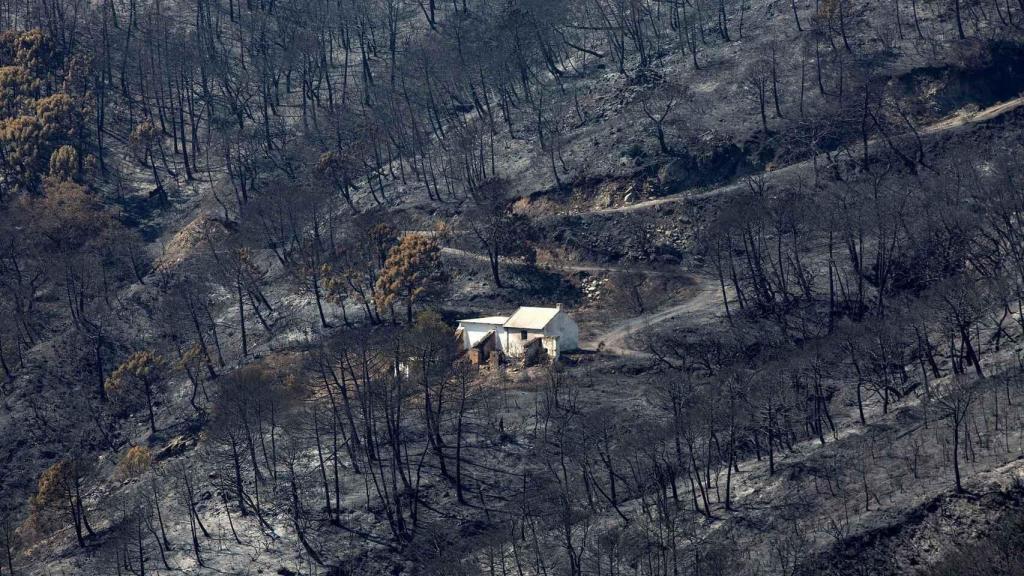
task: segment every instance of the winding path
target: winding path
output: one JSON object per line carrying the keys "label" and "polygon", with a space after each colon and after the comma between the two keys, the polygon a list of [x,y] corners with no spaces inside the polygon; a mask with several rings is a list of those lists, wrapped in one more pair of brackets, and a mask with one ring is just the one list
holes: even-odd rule
{"label": "winding path", "polygon": [[[720,308],[719,288],[714,280],[706,276],[676,271],[658,270],[640,266],[632,267],[565,263],[554,267],[562,270],[593,273],[610,273],[621,272],[634,274],[661,275],[673,274],[687,277],[694,282],[688,287],[685,301],[672,304],[639,316],[633,317],[611,324],[592,337],[579,343],[584,350],[597,350],[618,355],[642,358],[651,357],[651,353],[630,347],[630,337],[634,334],[660,323],[685,315],[692,320],[712,320]],[[483,262],[488,262],[487,256],[456,248],[444,247],[441,253],[454,257]],[[509,261],[508,264],[517,265],[516,261]]]}
{"label": "winding path", "polygon": [[[1024,96],[999,103],[972,113],[960,112],[920,129],[919,135],[932,135],[965,126],[989,121],[1024,106]],[[747,188],[746,181],[735,182],[703,191],[689,190],[661,197],[641,201],[626,205],[588,210],[587,214],[604,214],[625,213],[643,210],[681,201],[699,199],[736,191]],[[777,177],[812,165],[814,159],[806,159],[762,174]],[[868,144],[877,144],[879,139],[871,139]]]}
{"label": "winding path", "polygon": [[691,276],[695,283],[685,301],[667,306],[651,312],[614,323],[590,339],[580,343],[583,349],[599,350],[625,356],[642,357],[652,357],[651,353],[631,347],[630,337],[655,325],[684,316],[689,323],[700,321],[709,321],[714,319],[721,305],[717,284],[712,279],[705,276]]}
{"label": "winding path", "polygon": [[[553,264],[544,265],[547,269],[575,272],[600,273],[639,273],[649,275],[673,275],[684,276],[688,274],[679,271],[661,270],[643,266],[629,267],[592,264],[568,263]],[[443,247],[441,251],[443,255],[489,263],[488,258],[481,254],[457,248]],[[514,260],[508,260],[502,257],[501,260],[504,265],[520,266],[524,263]]]}
{"label": "winding path", "polygon": [[[685,301],[672,304],[648,313],[614,323],[581,344],[582,348],[638,358],[650,358],[651,353],[631,347],[630,336],[653,326],[685,315],[689,323],[700,321],[713,321],[721,309],[719,286],[712,278],[705,276],[653,269],[649,267],[633,267],[564,263],[552,267],[561,270],[592,273],[671,274],[685,274],[695,282]],[[1024,95],[972,113],[958,113],[921,129],[920,134],[935,134],[967,125],[988,121],[1024,106]],[[687,199],[698,199],[736,191],[746,187],[747,183],[740,181],[701,192],[685,191],[680,193],[621,206],[589,210],[591,214],[623,213],[642,210]],[[489,262],[486,256],[461,249],[446,247],[441,250],[447,256]],[[776,177],[812,165],[813,158],[785,166],[766,174]],[[516,266],[515,260],[507,263]]]}

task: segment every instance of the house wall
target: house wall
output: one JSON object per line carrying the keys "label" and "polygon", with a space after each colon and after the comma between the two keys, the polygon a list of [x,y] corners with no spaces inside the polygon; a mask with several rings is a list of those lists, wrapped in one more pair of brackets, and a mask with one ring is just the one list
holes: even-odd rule
{"label": "house wall", "polygon": [[469,358],[472,364],[478,365],[486,363],[495,350],[498,345],[497,339],[493,331],[489,331],[487,336],[473,346],[468,353]]}
{"label": "house wall", "polygon": [[579,329],[577,324],[565,312],[559,312],[551,321],[546,328],[544,335],[558,337],[558,349],[560,353],[579,349]]}
{"label": "house wall", "polygon": [[536,337],[542,337],[546,335],[543,331],[535,330],[527,330],[527,339],[521,339],[522,329],[503,329],[504,335],[503,349],[508,356],[519,357],[523,356],[523,347],[528,341]]}
{"label": "house wall", "polygon": [[461,323],[460,325],[463,329],[463,349],[468,349],[474,344],[478,342],[489,332],[493,330],[499,338],[499,341],[503,346],[504,342],[500,342],[504,330],[501,325],[478,323]]}
{"label": "house wall", "polygon": [[559,341],[558,337],[552,336],[547,336],[542,339],[542,345],[550,359],[558,359],[560,352]]}

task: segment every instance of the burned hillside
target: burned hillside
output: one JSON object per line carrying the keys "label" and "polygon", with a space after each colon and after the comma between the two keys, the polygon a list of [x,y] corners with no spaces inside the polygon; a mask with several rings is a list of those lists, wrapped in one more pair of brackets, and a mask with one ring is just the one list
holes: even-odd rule
{"label": "burned hillside", "polygon": [[0,576],[56,574],[401,574],[636,575],[733,574],[1019,574],[1024,422],[1024,3],[1011,1],[694,0],[0,0]]}

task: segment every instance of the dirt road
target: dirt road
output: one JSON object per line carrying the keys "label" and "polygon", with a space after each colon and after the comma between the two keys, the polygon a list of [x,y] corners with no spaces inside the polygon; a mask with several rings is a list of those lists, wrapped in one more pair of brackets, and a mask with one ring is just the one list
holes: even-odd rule
{"label": "dirt road", "polygon": [[633,347],[629,340],[631,336],[661,323],[681,317],[689,324],[714,320],[721,307],[720,293],[717,284],[713,279],[703,276],[692,276],[696,283],[688,292],[684,301],[667,306],[643,315],[630,318],[614,323],[587,341],[581,343],[582,348],[590,350],[599,350],[625,356],[650,357],[650,353]]}
{"label": "dirt road", "polygon": [[[648,275],[667,275],[672,274],[685,275],[684,272],[659,270],[648,267],[638,266],[616,266],[580,263],[559,263],[553,265],[549,264],[544,267],[553,270],[559,270],[573,272],[602,273],[640,273]],[[489,263],[487,256],[466,250],[448,247],[441,248],[442,254],[454,257]],[[519,261],[502,259],[502,265],[520,266],[524,264]]]}
{"label": "dirt road", "polygon": [[[580,345],[585,349],[596,350],[627,356],[648,357],[650,353],[631,347],[629,340],[632,335],[653,326],[682,316],[686,317],[687,322],[713,322],[721,307],[719,288],[716,282],[708,277],[694,275],[695,285],[685,300],[636,317],[629,318],[613,324]],[[971,124],[987,121],[1024,106],[1024,96],[971,113],[959,113],[921,129],[921,134],[934,134]],[[702,192],[689,191],[622,206],[591,210],[587,213],[621,213],[643,210],[687,199],[697,199],[737,191],[745,187],[746,182],[738,182]],[[646,267],[612,266],[593,264],[566,263],[555,266],[561,270],[578,272],[599,273],[664,274],[673,272],[664,272]],[[455,248],[443,248],[443,253],[449,256],[487,262],[487,256]],[[812,160],[805,160],[778,169],[766,174],[776,177],[811,165]]]}
{"label": "dirt road", "polygon": [[[918,133],[930,135],[940,133],[967,125],[988,121],[1024,106],[1024,97],[1020,97],[971,113],[961,112],[920,129]],[[623,213],[649,209],[662,205],[681,201],[687,199],[698,199],[732,192],[745,188],[747,184],[741,181],[701,192],[690,190],[666,196],[620,206],[588,210],[587,214],[604,214]],[[813,160],[809,159],[785,166],[764,174],[770,177],[777,177],[812,165]],[[877,144],[878,140],[870,140],[868,144]]]}

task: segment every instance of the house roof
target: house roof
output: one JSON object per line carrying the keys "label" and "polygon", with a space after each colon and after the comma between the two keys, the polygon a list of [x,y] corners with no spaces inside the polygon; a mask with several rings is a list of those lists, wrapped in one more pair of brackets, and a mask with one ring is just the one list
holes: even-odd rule
{"label": "house roof", "polygon": [[481,324],[502,325],[510,319],[506,316],[491,316],[489,317],[485,317],[459,320],[460,324],[468,323]]}
{"label": "house roof", "polygon": [[532,329],[539,330],[544,328],[561,310],[557,307],[553,308],[539,307],[520,307],[504,324],[504,328],[523,329]]}

